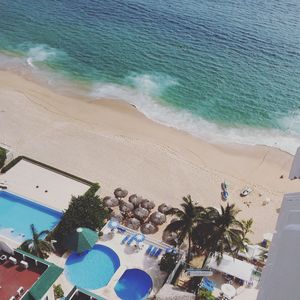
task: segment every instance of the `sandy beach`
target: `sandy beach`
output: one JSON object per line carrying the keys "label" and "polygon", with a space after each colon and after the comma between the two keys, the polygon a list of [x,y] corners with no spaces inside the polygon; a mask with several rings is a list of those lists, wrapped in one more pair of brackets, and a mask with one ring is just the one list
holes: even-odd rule
{"label": "sandy beach", "polygon": [[[44,87],[10,72],[0,72],[0,144],[13,151],[14,155],[25,155],[87,179],[101,183],[102,190],[101,195],[111,194],[114,188],[120,186],[127,189],[130,193],[137,193],[159,204],[164,202],[176,206],[181,203],[182,196],[191,194],[193,199],[203,206],[218,206],[223,203],[221,199],[221,184],[225,179],[229,186],[229,203],[234,203],[241,210],[240,218],[254,218],[252,242],[261,242],[263,233],[270,232],[274,230],[283,194],[300,190],[297,182],[287,180],[293,157],[289,154],[273,148],[263,146],[219,145],[210,144],[183,132],[156,123],[148,119],[133,107],[120,101],[100,99],[94,102],[60,95]],[[238,194],[248,184],[254,191],[244,200]],[[263,207],[262,203],[267,197],[271,202]]]}

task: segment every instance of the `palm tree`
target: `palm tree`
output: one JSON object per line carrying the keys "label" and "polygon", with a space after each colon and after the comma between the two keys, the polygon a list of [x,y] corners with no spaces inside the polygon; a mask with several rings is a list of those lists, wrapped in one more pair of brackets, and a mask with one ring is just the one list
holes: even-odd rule
{"label": "palm tree", "polygon": [[207,208],[198,223],[193,234],[193,242],[200,247],[201,251],[206,257],[204,263],[205,265],[206,260],[210,253],[217,253],[217,258],[220,262],[224,252],[229,252],[235,256],[240,249],[243,248],[243,242],[242,238],[243,234],[243,224],[235,218],[239,211],[235,208],[234,204],[230,205],[228,203],[226,207],[221,206],[221,210],[220,212],[216,209],[212,207]]}
{"label": "palm tree", "polygon": [[238,250],[245,251],[247,251],[247,245],[251,243],[250,239],[248,238],[248,234],[251,233],[253,233],[252,228],[251,230],[253,223],[253,219],[251,218],[247,220],[243,220],[241,221],[242,227],[242,237],[241,235],[242,243],[242,248]]}
{"label": "palm tree", "polygon": [[52,251],[53,249],[51,243],[43,239],[40,238],[50,232],[47,230],[42,231],[38,233],[34,225],[32,223],[31,226],[32,238],[25,241],[21,244],[20,248],[25,251],[41,258],[46,258],[48,257],[48,253]]}
{"label": "palm tree", "polygon": [[197,221],[201,214],[204,210],[204,208],[194,203],[190,195],[183,197],[183,202],[181,205],[182,209],[174,209],[168,214],[172,214],[177,215],[178,219],[168,225],[165,229],[166,232],[173,232],[177,233],[177,245],[181,245],[186,238],[188,241],[187,262],[191,261],[190,260],[190,256],[192,240],[192,233],[197,223]]}

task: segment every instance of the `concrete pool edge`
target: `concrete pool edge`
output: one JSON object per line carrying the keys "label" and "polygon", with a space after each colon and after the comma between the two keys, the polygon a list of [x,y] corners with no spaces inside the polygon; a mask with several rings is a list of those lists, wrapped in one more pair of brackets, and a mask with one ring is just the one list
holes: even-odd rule
{"label": "concrete pool edge", "polygon": [[5,190],[1,189],[0,190],[0,195],[1,197],[1,193],[5,193],[10,194],[22,199],[26,199],[24,200],[27,201],[27,202],[35,204],[39,206],[44,207],[56,213],[63,215],[63,211],[62,210],[60,211],[56,208],[44,204],[35,199],[30,199],[27,197],[12,191],[8,189]]}

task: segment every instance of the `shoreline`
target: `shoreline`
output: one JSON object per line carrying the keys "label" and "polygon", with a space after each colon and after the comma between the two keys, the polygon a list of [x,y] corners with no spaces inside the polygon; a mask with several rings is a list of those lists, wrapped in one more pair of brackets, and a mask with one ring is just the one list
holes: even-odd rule
{"label": "shoreline", "polygon": [[[97,102],[107,99],[118,102],[121,106],[122,103],[128,104],[134,107],[144,116],[151,120],[164,126],[173,128],[187,133],[195,137],[213,144],[231,145],[262,146],[277,148],[293,155],[300,143],[299,136],[287,129],[285,130],[276,128],[252,127],[241,123],[224,126],[216,121],[206,119],[187,110],[177,108],[170,104],[166,105],[153,96],[148,88],[144,89],[142,77],[142,86],[138,86],[130,87],[125,84],[121,84],[97,81],[89,81],[64,74],[59,71],[55,71],[42,65],[32,63],[28,57],[21,55],[17,56],[13,53],[0,52],[0,71],[11,72],[54,92],[60,95],[79,100]],[[155,90],[160,88],[158,83],[151,81],[150,75],[145,79]]]}
{"label": "shoreline", "polygon": [[[225,179],[229,186],[229,203],[235,203],[241,211],[239,218],[254,218],[254,235],[251,237],[254,243],[260,241],[264,233],[274,230],[283,193],[297,191],[296,183],[287,179],[293,156],[279,149],[266,146],[250,146],[238,144],[212,144],[190,134],[158,123],[149,119],[131,105],[125,102],[116,100],[103,100],[91,101],[87,99],[60,95],[46,87],[7,71],[0,71],[0,127],[3,133],[0,139],[0,143],[8,145],[17,155],[26,155],[74,174],[100,183],[102,189],[101,196],[112,194],[114,188],[120,186],[128,189],[130,193],[137,193],[154,201],[158,205],[164,202],[176,206],[180,205],[182,197],[191,194],[193,199],[203,206],[218,206],[225,203],[220,199],[220,185]],[[250,185],[254,190],[245,200],[252,203],[248,207],[238,195],[245,185]],[[270,197],[271,201],[266,207],[261,204],[264,199]]]}

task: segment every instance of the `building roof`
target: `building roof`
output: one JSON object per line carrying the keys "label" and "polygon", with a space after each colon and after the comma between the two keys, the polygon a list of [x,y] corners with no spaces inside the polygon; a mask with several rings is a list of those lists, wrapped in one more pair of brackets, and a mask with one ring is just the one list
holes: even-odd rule
{"label": "building roof", "polygon": [[294,158],[290,172],[289,177],[289,179],[293,180],[294,179],[300,178],[300,147],[298,147],[297,151],[294,157]]}
{"label": "building roof", "polygon": [[223,258],[219,264],[217,262],[216,257],[212,257],[209,263],[208,262],[208,267],[212,268],[213,269],[230,275],[248,282],[251,280],[252,274],[255,268],[255,266],[249,263],[232,257],[228,255],[224,254]]}
{"label": "building roof", "polygon": [[29,290],[27,294],[23,296],[22,300],[37,300],[42,299],[42,298],[57,279],[63,271],[63,269],[59,267],[54,264],[49,262],[23,251],[18,249],[16,252],[26,256],[36,261],[48,266],[47,268],[39,278],[33,285]]}
{"label": "building roof", "polygon": [[166,284],[159,290],[160,291],[156,294],[155,299],[160,300],[192,300],[196,299],[196,297],[193,293],[189,293],[178,288],[170,284]]}
{"label": "building roof", "polygon": [[16,296],[18,288],[22,287],[26,291],[30,289],[33,285],[43,273],[48,266],[42,265],[37,266],[33,263],[30,264],[28,269],[24,269],[18,264],[14,265],[7,261],[0,264],[0,286],[1,284],[0,293],[0,299],[8,299],[13,296]]}
{"label": "building roof", "polygon": [[[84,289],[79,288],[75,286],[74,287],[70,292],[65,298],[65,300],[83,300],[85,299],[90,300],[91,298],[91,297],[96,300],[106,300],[106,299],[93,293],[88,291]],[[85,297],[86,295],[86,299]]]}
{"label": "building roof", "polygon": [[276,229],[269,251],[267,263],[263,270],[260,284],[260,288],[257,300],[268,300],[299,299],[299,279],[300,261],[299,257],[300,241],[300,193],[291,193],[285,195],[282,204],[279,217],[277,222]]}

